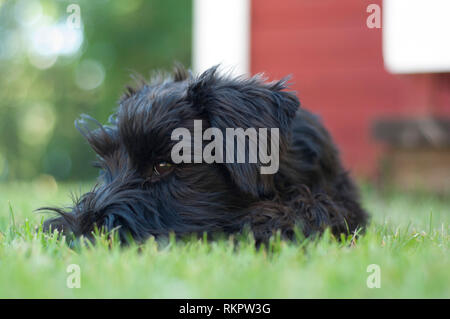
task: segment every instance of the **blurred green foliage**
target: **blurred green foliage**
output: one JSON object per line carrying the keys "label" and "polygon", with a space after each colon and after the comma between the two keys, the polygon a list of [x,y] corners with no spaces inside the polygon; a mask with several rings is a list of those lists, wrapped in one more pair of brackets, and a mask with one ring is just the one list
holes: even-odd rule
{"label": "blurred green foliage", "polygon": [[[130,74],[136,72],[148,77],[151,71],[157,69],[169,70],[176,60],[189,67],[191,59],[191,40],[192,2],[184,0],[140,0],[52,1],[40,0],[0,1],[0,180],[28,180],[32,179],[83,180],[94,177],[98,172],[89,164],[95,159],[94,155],[73,125],[75,119],[82,113],[87,113],[104,123],[117,105],[117,101],[126,85],[131,83]],[[61,33],[73,11],[66,11],[71,4],[78,4],[80,9],[81,25],[77,32],[82,41],[80,48],[74,51],[73,41],[66,43],[72,34]],[[64,45],[69,45],[69,54],[63,53]]]}

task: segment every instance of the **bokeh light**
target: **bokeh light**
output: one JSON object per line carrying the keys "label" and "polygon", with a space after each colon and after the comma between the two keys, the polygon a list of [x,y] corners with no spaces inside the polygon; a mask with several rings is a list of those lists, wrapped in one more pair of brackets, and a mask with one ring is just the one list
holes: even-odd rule
{"label": "bokeh light", "polygon": [[75,80],[78,87],[84,90],[91,90],[96,88],[101,85],[103,81],[105,76],[105,72],[102,64],[96,61],[92,60],[85,60],[80,63],[76,70],[75,76]]}
{"label": "bokeh light", "polygon": [[42,16],[43,12],[42,6],[40,2],[36,0],[21,0],[17,1],[14,12],[16,20],[23,26],[28,27],[33,25],[39,21]]}
{"label": "bokeh light", "polygon": [[41,103],[37,103],[32,106],[28,108],[22,119],[21,125],[20,136],[23,142],[29,145],[38,145],[47,142],[53,131],[55,123],[55,115],[52,106],[47,104]]}
{"label": "bokeh light", "polygon": [[41,26],[31,33],[31,40],[32,50],[38,54],[46,56],[59,55],[70,55],[75,53],[80,47],[83,41],[82,30],[68,27],[66,23],[57,23],[59,24]]}

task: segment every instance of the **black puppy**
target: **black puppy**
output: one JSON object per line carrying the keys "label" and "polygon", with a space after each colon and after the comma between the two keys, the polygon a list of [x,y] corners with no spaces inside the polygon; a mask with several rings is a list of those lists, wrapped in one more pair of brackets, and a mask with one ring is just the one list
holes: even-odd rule
{"label": "black puppy", "polygon": [[[296,228],[308,236],[330,228],[334,234],[349,233],[366,225],[367,215],[360,205],[356,188],[341,164],[337,150],[329,135],[316,116],[301,108],[294,93],[287,91],[286,80],[266,84],[261,77],[239,78],[220,76],[215,66],[195,78],[182,68],[177,68],[171,77],[141,84],[137,89],[129,88],[120,101],[117,111],[104,126],[85,115],[76,125],[98,156],[101,172],[97,185],[89,192],[81,196],[69,211],[57,208],[43,208],[59,213],[59,217],[46,221],[44,229],[57,229],[67,234],[90,237],[95,228],[107,230],[117,229],[122,242],[131,237],[139,243],[151,236],[161,237],[173,232],[178,237],[188,234],[240,233],[246,228],[252,231],[257,242],[265,242],[279,229],[283,238],[292,239]],[[194,120],[201,120],[203,133],[207,128],[216,128],[226,136],[226,128],[279,128],[279,168],[275,174],[262,174],[261,169],[264,165],[259,159],[255,162],[195,163],[174,163],[171,153],[176,141],[171,138],[175,128],[186,128],[194,135]],[[92,122],[99,126],[95,129],[87,129]],[[248,151],[249,141],[245,146]]]}

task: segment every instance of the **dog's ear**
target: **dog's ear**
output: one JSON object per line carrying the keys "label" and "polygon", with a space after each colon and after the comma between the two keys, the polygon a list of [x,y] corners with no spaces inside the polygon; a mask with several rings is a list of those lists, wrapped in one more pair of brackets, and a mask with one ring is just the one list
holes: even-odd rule
{"label": "dog's ear", "polygon": [[[283,157],[290,139],[291,123],[300,104],[295,94],[288,91],[287,79],[266,83],[260,75],[249,78],[234,78],[217,75],[217,66],[206,71],[197,78],[192,80],[188,88],[187,95],[194,108],[205,118],[209,121],[210,126],[221,130],[225,139],[227,128],[241,128],[245,130],[249,128],[256,128],[258,141],[261,139],[259,128],[274,129],[279,129],[279,158]],[[257,163],[237,163],[235,151],[234,158],[234,163],[224,163],[228,170],[233,180],[241,190],[257,197],[263,197],[270,196],[274,190],[273,174],[261,174],[262,164],[258,155]]]}
{"label": "dog's ear", "polygon": [[116,125],[117,121],[114,113],[109,119],[109,125],[103,125],[93,118],[83,113],[80,118],[75,121],[75,126],[87,141],[91,147],[100,158],[106,158],[110,156],[119,149],[119,140]]}

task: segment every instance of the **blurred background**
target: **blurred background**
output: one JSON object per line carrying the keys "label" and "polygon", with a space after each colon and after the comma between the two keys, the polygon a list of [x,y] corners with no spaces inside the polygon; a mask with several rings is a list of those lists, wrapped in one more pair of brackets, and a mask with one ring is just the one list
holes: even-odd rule
{"label": "blurred background", "polygon": [[[92,1],[20,0],[16,1],[0,1],[0,179],[5,180],[43,178],[61,180],[75,180],[92,179],[97,173],[90,165],[94,157],[74,126],[74,120],[82,113],[87,113],[104,122],[114,109],[125,85],[131,83],[130,74],[137,71],[147,77],[152,69],[171,69],[175,60],[189,66],[191,59],[192,2],[188,1],[164,0]],[[78,22],[70,16],[77,11],[69,9],[71,4],[77,4],[80,10],[80,25],[70,26]]]}
{"label": "blurred background", "polygon": [[0,180],[5,182],[18,180],[33,181],[47,185],[63,181],[92,180],[98,172],[89,165],[95,157],[72,124],[81,113],[88,113],[104,123],[114,109],[124,87],[131,82],[130,73],[137,72],[147,77],[154,69],[171,70],[176,60],[198,72],[218,63],[235,74],[252,74],[264,72],[270,80],[292,74],[292,88],[297,91],[303,106],[320,115],[339,145],[345,165],[358,177],[383,184],[392,184],[402,188],[422,188],[445,193],[450,191],[450,25],[448,17],[450,6],[449,0],[199,0],[142,0],[114,1],[0,0]]}

